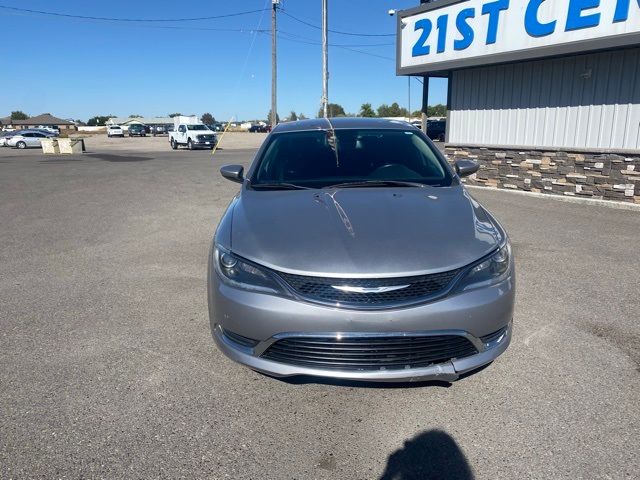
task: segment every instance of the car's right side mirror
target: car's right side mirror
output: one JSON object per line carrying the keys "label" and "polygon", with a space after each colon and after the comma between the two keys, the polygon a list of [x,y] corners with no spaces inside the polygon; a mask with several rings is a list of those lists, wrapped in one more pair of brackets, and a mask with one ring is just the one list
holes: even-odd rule
{"label": "car's right side mirror", "polygon": [[479,166],[478,162],[470,160],[466,160],[462,159],[455,162],[455,170],[459,177],[465,177],[471,175],[475,173],[479,170]]}
{"label": "car's right side mirror", "polygon": [[244,167],[240,165],[226,165],[221,167],[220,172],[223,177],[231,181],[238,183],[243,183],[244,179],[243,175]]}

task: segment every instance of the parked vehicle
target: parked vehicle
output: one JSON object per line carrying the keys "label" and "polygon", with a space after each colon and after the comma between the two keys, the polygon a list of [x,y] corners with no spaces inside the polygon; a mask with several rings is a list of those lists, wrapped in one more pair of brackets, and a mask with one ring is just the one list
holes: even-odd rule
{"label": "parked vehicle", "polygon": [[124,131],[121,126],[117,125],[109,125],[107,129],[107,135],[109,138],[118,136],[120,137],[124,137]]}
{"label": "parked vehicle", "polygon": [[41,130],[49,133],[54,134],[57,136],[59,135],[59,131],[58,127],[52,126],[40,125],[35,128],[37,130]]}
{"label": "parked vehicle", "polygon": [[496,359],[510,344],[515,292],[515,268],[508,236],[496,219],[469,195],[459,179],[478,171],[478,163],[460,159],[453,168],[426,135],[406,124],[379,119],[341,118],[309,120],[279,124],[267,138],[245,176],[241,164],[221,167],[222,176],[242,186],[220,221],[212,244],[208,276],[209,315],[212,333],[218,347],[231,359],[272,376],[310,375],[356,380],[394,381],[439,380],[451,381]]}
{"label": "parked vehicle", "polygon": [[140,124],[133,124],[128,127],[128,133],[129,137],[137,136],[141,136],[142,137],[146,136],[147,132],[144,125]]}
{"label": "parked vehicle", "polygon": [[169,139],[172,149],[176,149],[180,146],[185,146],[190,150],[198,148],[202,148],[213,149],[217,142],[217,137],[214,132],[209,129],[205,124],[178,124],[176,130],[169,133]]}
{"label": "parked vehicle", "polygon": [[166,130],[164,125],[155,125],[150,127],[151,131],[151,133],[153,136],[160,135],[166,133]]}
{"label": "parked vehicle", "polygon": [[40,131],[35,131],[31,130],[29,131],[22,131],[8,138],[6,142],[8,147],[9,146],[15,147],[19,149],[23,149],[31,147],[41,147],[41,140],[44,138],[50,138],[55,135],[44,133]]}
{"label": "parked vehicle", "polygon": [[253,126],[252,124],[248,131],[252,133],[266,133],[269,131],[267,125],[258,124],[254,124]]}
{"label": "parked vehicle", "polygon": [[446,131],[446,120],[427,120],[427,135],[433,140],[441,141],[445,141]]}

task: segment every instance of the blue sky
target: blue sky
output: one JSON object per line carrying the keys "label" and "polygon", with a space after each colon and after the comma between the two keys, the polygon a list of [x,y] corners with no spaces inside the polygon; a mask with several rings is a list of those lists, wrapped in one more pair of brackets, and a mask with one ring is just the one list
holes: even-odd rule
{"label": "blue sky", "polygon": [[[12,11],[0,8],[0,31],[5,40],[10,39],[10,54],[0,66],[0,117],[16,109],[32,115],[48,112],[64,118],[86,119],[98,114],[161,116],[174,112],[185,114],[211,112],[218,120],[266,118],[270,106],[271,74],[270,11],[212,20],[143,23],[75,19]],[[396,101],[406,107],[408,103],[408,80],[395,75],[395,36],[367,37],[331,34],[329,42],[358,50],[369,55],[337,47],[330,47],[330,102],[342,104],[348,112],[356,113],[363,102],[375,106]],[[278,47],[278,111],[283,118],[292,110],[312,117],[318,112],[321,93],[321,31],[295,20],[292,16],[314,25],[321,25],[321,0],[282,0],[282,11],[279,15],[279,29],[282,33]],[[2,6],[95,17],[139,19],[167,19],[212,16],[270,8],[271,0],[132,1],[128,0],[90,1],[0,0]],[[333,30],[378,35],[395,33],[395,19],[388,16],[387,10],[414,7],[419,0],[329,0],[329,28]],[[430,104],[446,102],[446,80],[431,80]],[[421,85],[412,79],[411,109],[418,110],[421,100]]]}

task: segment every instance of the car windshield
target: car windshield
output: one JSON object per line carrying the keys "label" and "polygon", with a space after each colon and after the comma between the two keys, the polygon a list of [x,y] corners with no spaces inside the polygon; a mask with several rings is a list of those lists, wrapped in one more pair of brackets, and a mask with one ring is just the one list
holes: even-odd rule
{"label": "car windshield", "polygon": [[189,125],[186,127],[190,130],[199,130],[197,131],[204,130],[210,130],[204,125]]}
{"label": "car windshield", "polygon": [[422,185],[447,186],[452,183],[452,176],[428,143],[414,130],[397,130],[345,129],[332,131],[309,131],[284,133],[273,135],[258,163],[250,183],[253,188],[268,184],[270,188],[282,183],[310,188],[324,188],[334,186],[372,187],[381,186],[418,186]]}

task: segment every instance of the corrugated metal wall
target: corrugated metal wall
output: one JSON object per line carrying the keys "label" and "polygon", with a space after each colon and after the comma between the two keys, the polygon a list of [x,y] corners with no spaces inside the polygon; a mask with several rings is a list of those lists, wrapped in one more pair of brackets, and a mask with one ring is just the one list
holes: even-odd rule
{"label": "corrugated metal wall", "polygon": [[640,48],[497,66],[470,69],[453,72],[451,86],[451,107],[448,129],[448,142],[453,143],[556,147],[640,149]]}

